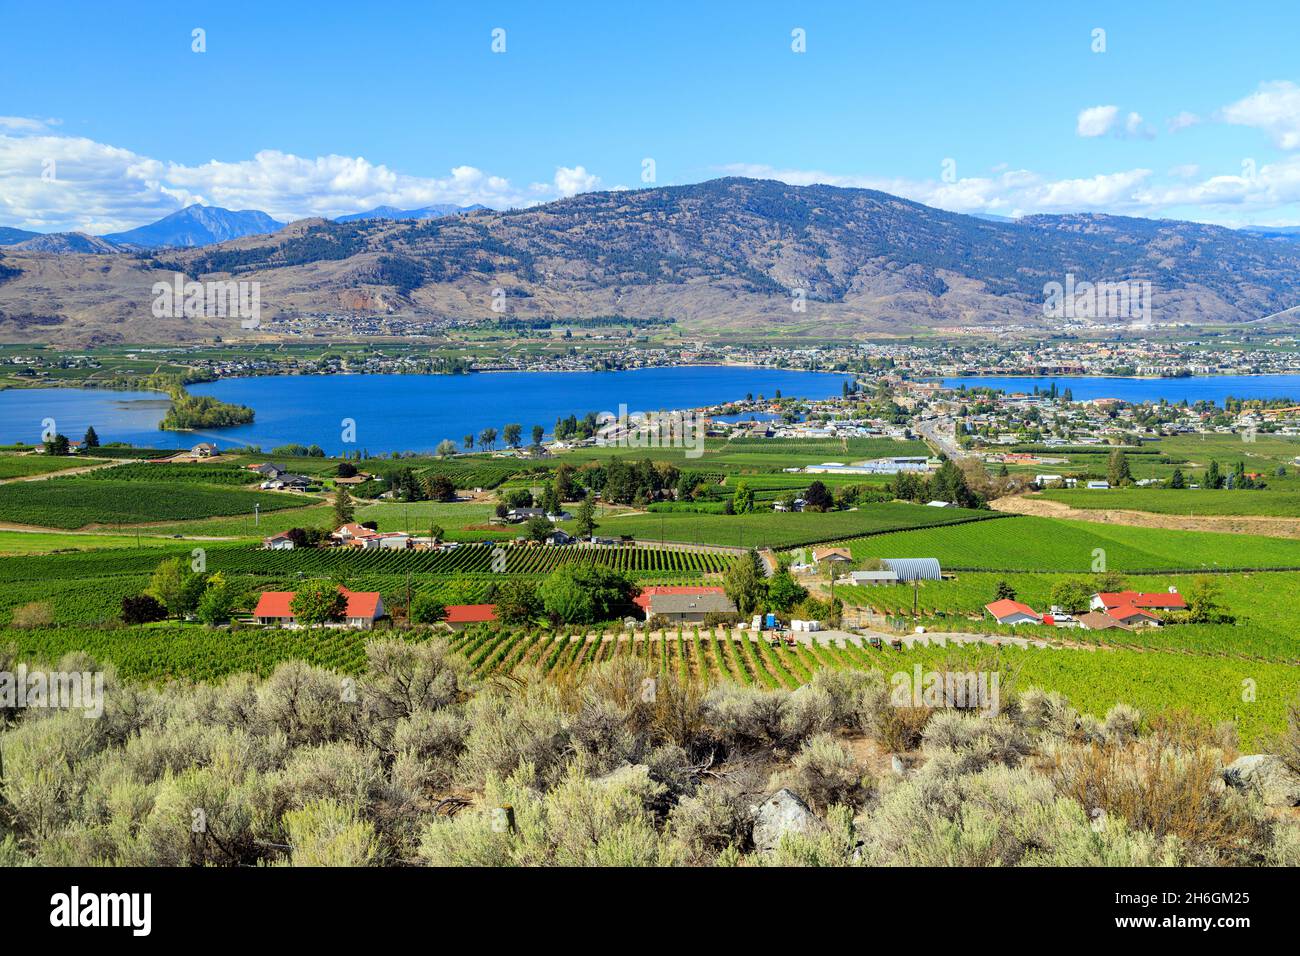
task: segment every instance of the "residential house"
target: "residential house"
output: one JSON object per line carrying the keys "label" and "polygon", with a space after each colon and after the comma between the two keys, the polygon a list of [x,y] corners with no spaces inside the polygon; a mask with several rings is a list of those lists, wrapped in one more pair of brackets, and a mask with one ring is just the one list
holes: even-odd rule
{"label": "residential house", "polygon": [[675,595],[680,596],[725,595],[725,590],[720,586],[683,586],[653,585],[644,587],[633,601],[641,610],[647,619],[651,616],[651,600],[658,596]]}
{"label": "residential house", "polygon": [[[346,599],[346,607],[343,620],[334,625],[363,629],[371,629],[377,620],[385,616],[381,595],[377,592],[354,592],[340,586],[338,590]],[[299,627],[291,605],[297,592],[279,592],[269,591],[261,594],[253,615],[257,624]]]}
{"label": "residential house", "polygon": [[1002,599],[986,605],[985,609],[999,624],[1014,625],[1025,623],[1037,624],[1042,623],[1042,617],[1027,605],[1020,602],[1008,599]]}
{"label": "residential house", "polygon": [[365,548],[377,548],[381,546],[379,534],[376,530],[357,523],[353,522],[341,526],[329,536],[340,545]]}
{"label": "residential house", "polygon": [[211,457],[219,452],[215,444],[207,442],[201,442],[192,447],[190,454],[192,457],[201,458]]}
{"label": "residential house", "polygon": [[813,564],[820,565],[824,562],[835,564],[847,564],[852,563],[852,556],[849,549],[837,547],[813,549]]}
{"label": "residential house", "polygon": [[441,622],[454,631],[460,631],[474,624],[494,622],[497,618],[494,604],[476,604],[474,605],[447,605],[446,610],[446,618]]}
{"label": "residential house", "polygon": [[1120,606],[1107,608],[1105,614],[1122,624],[1129,627],[1138,626],[1161,626],[1161,620],[1157,615],[1146,610],[1125,604]]}
{"label": "residential house", "polygon": [[505,519],[510,523],[522,523],[527,521],[534,517],[546,517],[545,509],[526,507],[512,508],[508,510]]}
{"label": "residential house", "polygon": [[734,614],[738,611],[735,603],[723,593],[710,592],[698,594],[655,594],[649,598],[647,619],[661,618],[672,624],[702,624],[709,614]]}
{"label": "residential house", "polygon": [[263,539],[263,548],[275,550],[292,550],[295,546],[293,539],[286,531],[281,533],[267,537]]}
{"label": "residential house", "polygon": [[1110,592],[1101,592],[1093,595],[1090,605],[1093,610],[1107,610],[1111,608],[1128,605],[1137,608],[1155,611],[1187,610],[1187,600],[1173,588],[1169,592],[1138,592],[1134,591]]}
{"label": "residential house", "polygon": [[1078,622],[1084,629],[1091,630],[1120,629],[1126,629],[1124,625],[1103,611],[1091,611],[1078,616]]}

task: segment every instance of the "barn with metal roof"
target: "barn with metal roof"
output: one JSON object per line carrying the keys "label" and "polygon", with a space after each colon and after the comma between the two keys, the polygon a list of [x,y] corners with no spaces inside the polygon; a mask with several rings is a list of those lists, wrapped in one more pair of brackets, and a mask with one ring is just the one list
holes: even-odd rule
{"label": "barn with metal roof", "polygon": [[887,569],[896,572],[899,582],[909,582],[917,580],[941,580],[941,570],[939,561],[935,558],[886,558],[881,560],[882,565]]}

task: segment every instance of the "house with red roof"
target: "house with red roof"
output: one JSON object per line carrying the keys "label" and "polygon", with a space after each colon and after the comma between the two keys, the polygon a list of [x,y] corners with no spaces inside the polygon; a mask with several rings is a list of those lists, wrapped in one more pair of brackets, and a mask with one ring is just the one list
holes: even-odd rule
{"label": "house with red roof", "polygon": [[[385,616],[381,595],[377,592],[355,592],[340,586],[338,590],[347,599],[344,619],[335,625],[366,629],[372,628],[377,620]],[[292,605],[297,592],[268,591],[261,594],[253,615],[257,624],[298,627]]]}
{"label": "house with red roof", "polygon": [[445,624],[454,631],[459,631],[474,624],[495,622],[497,618],[494,604],[476,604],[472,605],[446,605],[446,616],[441,623]]}
{"label": "house with red roof", "polygon": [[985,605],[985,609],[999,624],[1014,625],[1024,623],[1039,624],[1043,621],[1042,616],[1036,613],[1030,606],[1014,600],[1006,599],[1001,599]]}
{"label": "house with red roof", "polygon": [[648,586],[642,588],[640,593],[633,599],[633,603],[640,608],[647,620],[653,615],[652,607],[653,599],[657,596],[675,595],[679,596],[720,595],[725,597],[725,589],[719,586]]}
{"label": "house with red roof", "polygon": [[1128,627],[1141,626],[1161,626],[1162,622],[1157,615],[1146,610],[1129,604],[1125,604],[1115,607],[1106,608],[1105,614],[1116,621]]}
{"label": "house with red roof", "polygon": [[1129,590],[1118,592],[1101,592],[1093,596],[1091,606],[1093,610],[1104,611],[1113,608],[1126,606],[1153,611],[1187,610],[1187,600],[1174,589],[1167,592],[1138,592]]}

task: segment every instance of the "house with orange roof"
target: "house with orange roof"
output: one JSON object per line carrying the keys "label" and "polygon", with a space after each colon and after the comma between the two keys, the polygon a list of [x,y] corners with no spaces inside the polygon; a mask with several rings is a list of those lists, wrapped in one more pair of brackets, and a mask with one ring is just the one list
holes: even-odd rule
{"label": "house with orange roof", "polygon": [[1001,599],[985,605],[985,609],[999,624],[1012,625],[1024,623],[1038,624],[1042,623],[1042,616],[1038,614],[1029,606],[1021,602],[1009,599]]}
{"label": "house with orange roof", "polygon": [[442,622],[454,631],[460,631],[474,624],[495,622],[497,618],[494,604],[476,604],[472,605],[446,605],[446,615]]}
{"label": "house with orange roof", "polygon": [[[377,620],[385,616],[385,610],[379,592],[355,592],[341,586],[337,589],[346,598],[346,608],[343,619],[333,626],[346,626],[361,629],[371,629]],[[269,591],[261,594],[253,615],[257,624],[272,626],[299,627],[291,605],[297,592]]]}

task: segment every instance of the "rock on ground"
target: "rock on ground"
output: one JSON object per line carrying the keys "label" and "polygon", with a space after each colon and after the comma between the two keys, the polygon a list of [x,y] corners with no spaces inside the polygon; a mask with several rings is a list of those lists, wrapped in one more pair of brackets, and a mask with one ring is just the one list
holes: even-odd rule
{"label": "rock on ground", "polygon": [[803,800],[789,790],[782,788],[755,809],[753,832],[753,843],[759,851],[770,851],[776,848],[783,836],[789,833],[815,835],[825,830],[825,825],[808,807]]}
{"label": "rock on ground", "polygon": [[1289,769],[1278,756],[1267,754],[1241,756],[1223,770],[1223,778],[1229,785],[1239,789],[1257,791],[1266,805],[1276,807],[1289,807],[1300,806],[1300,776]]}

